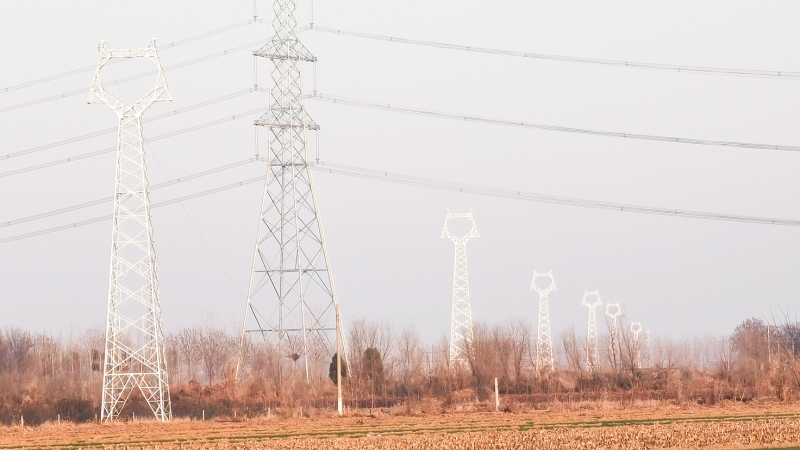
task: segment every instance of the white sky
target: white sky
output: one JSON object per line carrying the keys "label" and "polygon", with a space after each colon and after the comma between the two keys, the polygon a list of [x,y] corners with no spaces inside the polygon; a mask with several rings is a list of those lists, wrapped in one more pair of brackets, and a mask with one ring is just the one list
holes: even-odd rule
{"label": "white sky", "polygon": [[[529,290],[532,270],[553,270],[558,288],[550,297],[554,333],[572,325],[584,329],[587,308],[579,306],[583,291],[599,289],[603,300],[623,303],[629,316],[657,335],[724,334],[748,316],[767,317],[789,307],[793,315],[798,301],[800,229],[636,215],[452,193],[316,173],[316,187],[340,301],[346,318],[388,319],[399,325],[413,324],[428,341],[446,334],[449,326],[453,244],[440,238],[445,210],[473,210],[481,237],[468,243],[473,312],[477,321],[494,322],[521,316],[535,323],[536,296]],[[326,94],[512,120],[625,132],[800,146],[796,81],[606,67],[451,51],[308,32],[300,37],[317,58],[317,88]],[[682,209],[800,219],[798,180],[800,154],[625,140],[491,126],[404,115],[308,101],[308,113],[321,125],[320,150],[324,161],[421,176],[547,194]],[[467,45],[596,58],[800,72],[799,3],[790,1],[550,2],[315,1],[314,22],[320,26]],[[162,45],[251,18],[251,1],[208,2],[5,1],[0,1],[0,41],[3,55],[0,88],[97,63],[96,40],[105,38],[112,47],[140,47],[156,36]],[[240,326],[262,186],[252,185],[153,211],[166,330],[211,322],[232,329]],[[63,333],[103,324],[105,320],[111,223],[105,222],[0,245],[0,325]],[[105,155],[0,179],[0,223],[112,195],[114,154]],[[151,143],[148,147],[150,183],[176,178],[253,156],[253,116]],[[0,155],[115,126],[115,116],[106,106],[88,105],[84,94],[0,114]],[[149,117],[244,89],[253,85],[253,58],[247,50],[166,72],[175,102],[152,107]],[[145,125],[148,137],[266,106],[266,94],[255,93]],[[165,66],[269,37],[269,25],[259,23],[160,52]],[[114,146],[114,134],[107,135],[0,162],[1,172]],[[167,200],[263,174],[263,165],[254,164],[153,192],[153,201]],[[93,73],[85,73],[0,95],[1,107],[88,87]],[[111,213],[110,203],[59,216],[0,229],[1,239]],[[149,81],[121,84],[121,95],[131,100],[150,87]],[[112,66],[111,76],[120,78],[148,67],[127,62]],[[310,22],[308,1],[299,4],[301,25]],[[259,61],[260,83],[266,85],[269,61]],[[259,1],[259,17],[269,21],[270,4]],[[305,67],[306,89],[313,86],[311,66]]]}

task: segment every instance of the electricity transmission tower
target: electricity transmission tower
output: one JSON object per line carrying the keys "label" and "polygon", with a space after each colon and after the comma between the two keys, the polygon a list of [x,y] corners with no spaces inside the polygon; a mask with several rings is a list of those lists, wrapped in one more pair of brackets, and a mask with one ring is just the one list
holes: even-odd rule
{"label": "electricity transmission tower", "polygon": [[[171,419],[171,407],[163,339],[163,331],[147,174],[143,138],[142,118],[144,113],[155,102],[172,101],[153,39],[146,48],[130,49],[111,49],[103,40],[98,45],[100,57],[91,87],[88,103],[107,104],[119,118],[112,233],[112,245],[101,415],[101,420],[112,420],[118,416],[134,388],[138,388],[158,420],[163,421]],[[100,72],[110,60],[116,58],[146,58],[155,64],[157,73],[156,86],[131,106],[127,106],[104,89]]]}
{"label": "electricity transmission tower", "polygon": [[650,336],[650,330],[647,330],[646,332],[645,330],[646,336],[647,356],[645,362],[645,367],[649,368],[652,367],[652,350]]}
{"label": "electricity transmission tower", "polygon": [[[620,359],[620,349],[617,322],[617,318],[622,312],[622,310],[618,303],[607,303],[605,313],[610,319],[609,325],[610,335],[610,343],[612,355],[612,360],[615,371],[618,367],[618,363]],[[616,308],[616,309],[612,314],[612,308]]]}
{"label": "electricity transmission tower", "polygon": [[[545,273],[541,273],[534,271],[530,290],[535,290],[539,295],[539,308],[538,323],[537,346],[536,367],[537,371],[550,370],[554,370],[554,360],[551,337],[549,316],[548,295],[550,291],[556,290],[556,286],[552,274],[552,270]],[[540,287],[536,285],[536,278],[547,278],[551,281],[546,287]]]}
{"label": "electricity transmission tower", "polygon": [[[596,372],[600,367],[600,361],[595,310],[597,306],[601,305],[601,300],[598,291],[591,292],[585,291],[582,301],[582,305],[587,306],[589,310],[588,323],[587,346],[587,351],[586,370],[592,372]],[[587,302],[587,298],[595,297],[595,301],[591,303]]]}
{"label": "electricity transmission tower", "polygon": [[246,333],[256,333],[266,340],[270,335],[276,341],[281,358],[279,376],[283,376],[283,356],[296,363],[302,357],[305,380],[309,380],[311,367],[319,368],[336,352],[337,371],[341,370],[341,323],[338,304],[311,173],[308,164],[307,131],[320,129],[306,112],[304,105],[301,63],[317,61],[298,39],[295,0],[273,0],[272,35],[268,43],[253,54],[271,60],[268,111],[253,124],[268,128],[267,175],[263,195],[253,257],[241,342],[244,347]]}
{"label": "electricity transmission tower", "polygon": [[642,368],[641,359],[641,354],[639,340],[639,335],[642,331],[641,322],[632,322],[630,328],[633,334],[634,346],[635,357],[633,363],[634,368]]}
{"label": "electricity transmission tower", "polygon": [[[451,329],[449,359],[451,366],[468,363],[468,354],[473,342],[473,325],[470,300],[466,252],[466,241],[479,236],[471,210],[466,213],[452,213],[446,209],[446,216],[441,238],[448,238],[454,242],[455,249],[452,305],[451,310]],[[465,218],[471,221],[471,229],[463,236],[459,237],[452,234],[448,228],[448,222],[455,218]]]}

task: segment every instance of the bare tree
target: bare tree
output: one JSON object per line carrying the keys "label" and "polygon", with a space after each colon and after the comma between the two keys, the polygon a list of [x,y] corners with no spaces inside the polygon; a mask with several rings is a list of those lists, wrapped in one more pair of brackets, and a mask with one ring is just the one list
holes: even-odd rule
{"label": "bare tree", "polygon": [[195,379],[194,365],[197,361],[199,357],[200,331],[196,328],[185,328],[176,334],[175,340],[181,360],[186,365],[187,371],[187,377],[191,380]]}
{"label": "bare tree", "polygon": [[219,329],[209,327],[205,327],[199,334],[199,359],[202,364],[207,377],[209,387],[221,375],[225,373],[226,366],[234,351],[235,347],[232,337],[224,331]]}

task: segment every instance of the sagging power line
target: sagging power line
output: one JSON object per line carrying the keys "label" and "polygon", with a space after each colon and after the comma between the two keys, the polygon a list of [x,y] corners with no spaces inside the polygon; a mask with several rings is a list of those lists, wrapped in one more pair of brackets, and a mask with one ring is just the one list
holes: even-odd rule
{"label": "sagging power line", "polygon": [[[117,127],[113,127],[63,140],[11,153],[4,155],[0,155],[0,160],[8,159],[33,153],[77,142],[106,134],[109,134],[117,131]],[[151,117],[142,121],[145,123],[173,116],[198,109],[250,93],[255,92],[256,88],[254,87],[205,101],[200,103],[157,115]]]}
{"label": "sagging power line", "polygon": [[[56,80],[70,76],[91,71],[96,69],[96,65],[91,65],[58,74],[10,86],[6,88],[0,89],[0,93],[4,93]],[[235,23],[231,25],[183,39],[174,42],[158,46],[161,51],[169,49],[188,43],[218,34],[239,28],[246,25],[256,22],[258,20],[250,19],[249,20]],[[119,61],[108,62],[108,65],[118,63]]]}
{"label": "sagging power line", "polygon": [[[325,162],[311,165],[312,170],[324,173],[408,185],[425,188],[459,192],[496,197],[594,209],[695,219],[715,220],[763,225],[800,226],[800,220],[703,212],[624,204],[546,195],[527,192],[458,183],[343,165]],[[264,180],[263,176],[237,182],[167,201],[153,204],[152,209],[183,201],[194,199]],[[112,216],[103,216],[83,221],[1,239],[0,244],[82,226],[110,219]],[[40,214],[40,216],[47,217],[58,214],[60,209]],[[259,161],[265,161],[263,157]]]}
{"label": "sagging power line", "polygon": [[[103,149],[85,153],[61,159],[35,165],[12,170],[4,172],[0,172],[0,178],[37,170],[58,165],[72,162],[117,151],[115,147],[110,147]],[[267,109],[264,107],[252,110],[193,126],[154,136],[146,139],[147,142],[152,142],[158,140],[176,136],[182,134],[191,132],[250,116],[254,114],[263,112]]]}
{"label": "sagging power line", "polygon": [[710,140],[631,133],[586,129],[524,122],[490,118],[438,111],[362,100],[318,93],[308,98],[315,100],[350,106],[382,110],[415,115],[491,125],[498,125],[540,130],[597,136],[611,137],[675,143],[766,150],[790,151],[794,152],[800,151],[800,146],[782,145],[715,140]]}
{"label": "sagging power line", "polygon": [[[243,50],[251,49],[255,46],[267,42],[263,39],[219,52],[214,53],[164,67],[165,71],[173,70],[234,53]],[[60,94],[5,107],[0,108],[0,113],[23,108],[85,93],[85,89],[79,89]],[[142,78],[155,75],[156,71],[149,71],[118,79],[112,82],[104,83],[107,86],[115,85]]]}
{"label": "sagging power line", "polygon": [[727,68],[654,63],[579,57],[497,49],[452,44],[365,33],[317,26],[318,25],[309,26],[310,30],[346,36],[437,48],[482,53],[537,59],[610,66],[699,73],[725,75],[734,75],[792,79],[800,79],[800,72],[767,70]]}
{"label": "sagging power line", "polygon": [[[16,225],[32,221],[54,216],[105,203],[112,201],[114,197],[103,198],[43,213],[4,222],[0,222],[0,228]],[[150,187],[151,191],[196,179],[225,171],[251,163],[258,161],[257,157],[250,158],[204,171],[160,183],[155,184]]]}

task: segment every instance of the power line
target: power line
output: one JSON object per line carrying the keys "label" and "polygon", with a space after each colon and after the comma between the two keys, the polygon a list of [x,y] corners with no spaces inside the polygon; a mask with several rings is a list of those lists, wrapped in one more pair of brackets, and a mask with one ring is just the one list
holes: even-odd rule
{"label": "power line", "polygon": [[578,57],[516,51],[468,46],[411,39],[328,28],[314,25],[308,29],[315,31],[354,37],[446,49],[475,52],[536,59],[615,66],[684,72],[729,75],[737,75],[794,79],[800,78],[800,72],[796,72],[710,67],[668,64],[627,61]]}
{"label": "power line", "polygon": [[[314,171],[332,174],[372,180],[390,182],[426,188],[469,193],[488,196],[588,208],[655,215],[767,225],[800,226],[800,220],[758,217],[661,208],[554,196],[518,191],[450,182],[427,178],[411,176],[325,162],[310,165]],[[264,175],[174,199],[153,204],[152,209],[209,195],[264,180]],[[111,219],[110,214],[83,221],[0,239],[0,244],[78,227]],[[59,214],[60,209],[40,215],[44,217]],[[264,157],[257,160],[264,161]]]}
{"label": "power line", "polygon": [[387,104],[342,97],[332,96],[319,93],[308,97],[309,99],[351,106],[383,110],[416,115],[492,125],[499,125],[541,130],[589,135],[676,143],[767,150],[800,151],[800,146],[794,146],[700,139],[652,135],[585,129],[497,119],[481,117]]}
{"label": "power line", "polygon": [[[117,127],[113,127],[102,130],[71,138],[60,141],[47,144],[32,148],[11,153],[4,155],[0,155],[0,160],[8,159],[37,152],[99,136],[117,131]],[[245,90],[240,91],[193,105],[178,109],[158,115],[153,116],[144,120],[145,123],[169,117],[204,107],[250,93],[254,92],[257,88],[250,88]]]}
{"label": "power line", "polygon": [[[70,157],[35,165],[12,170],[4,172],[0,172],[0,178],[4,177],[41,169],[57,165],[73,162],[79,160],[117,151],[115,146],[107,148]],[[239,119],[254,114],[266,111],[266,106],[234,115],[186,128],[148,138],[146,138],[146,142],[150,142],[171,137],[182,134],[195,131],[212,126]]]}
{"label": "power line", "polygon": [[[16,225],[57,215],[101,204],[112,201],[113,197],[108,197],[86,202],[63,208],[10,221],[0,223],[0,228]],[[150,188],[151,191],[207,176],[258,161],[258,158],[253,157],[244,160],[211,169],[183,177],[152,185]]]}
{"label": "power line", "polygon": [[[3,93],[24,88],[70,76],[85,72],[89,72],[96,69],[96,65],[91,65],[77,69],[19,84],[0,89],[0,93]],[[191,42],[235,29],[248,24],[255,23],[254,18],[246,21],[240,22],[221,28],[180,40],[158,47],[161,51],[179,46]],[[122,61],[117,60],[115,61],[109,61],[106,65],[114,64]]]}
{"label": "power line", "polygon": [[645,214],[747,223],[767,225],[800,226],[800,220],[759,217],[662,208],[629,204],[615,203],[540,194],[481,186],[457,183],[361,168],[324,162],[320,162],[314,169],[321,172],[380,181],[385,181],[428,188],[469,193],[494,197],[506,198],[569,206]]}
{"label": "power line", "polygon": [[[238,187],[265,180],[265,176],[261,176],[249,179],[189,195],[161,202],[152,204],[151,209],[159,208],[165,206],[202,197]],[[111,219],[112,215],[106,215],[82,221],[29,233],[9,237],[0,240],[0,244],[42,235],[65,230],[100,222]]]}
{"label": "power line", "polygon": [[[163,67],[165,71],[172,70],[230,54],[243,50],[252,48],[258,45],[264,44],[267,40],[263,39],[222,51],[214,53],[179,63]],[[79,89],[64,93],[0,108],[0,113],[18,109],[60,99],[81,94],[87,94],[87,89]],[[149,71],[112,81],[114,82],[104,83],[105,86],[109,86],[119,84],[153,75],[157,72]]]}

